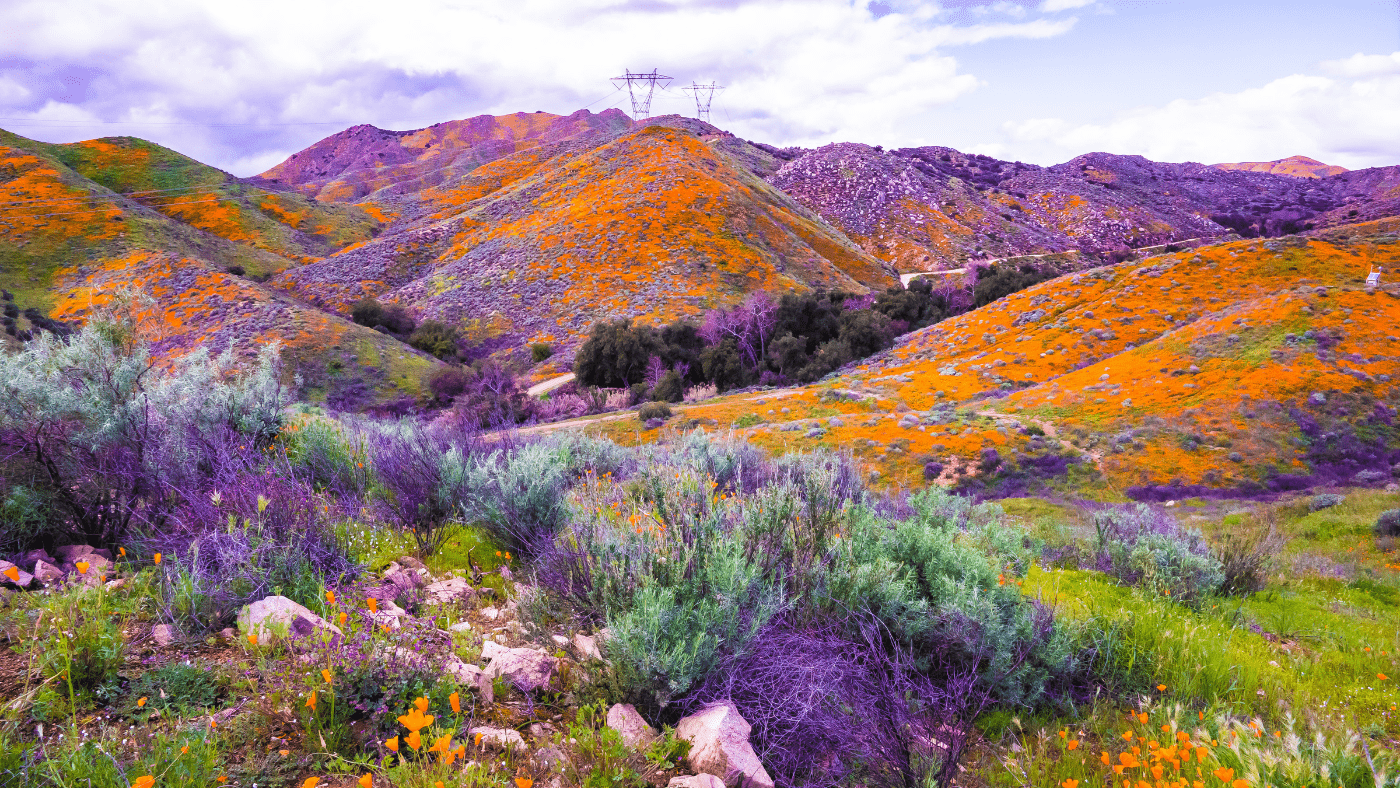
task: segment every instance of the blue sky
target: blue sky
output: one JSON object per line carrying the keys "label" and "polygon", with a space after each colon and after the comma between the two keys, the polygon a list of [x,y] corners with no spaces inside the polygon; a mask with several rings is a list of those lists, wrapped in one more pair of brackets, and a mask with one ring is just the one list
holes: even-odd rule
{"label": "blue sky", "polygon": [[[659,69],[683,82],[717,80],[729,88],[714,101],[713,121],[740,136],[781,145],[857,141],[890,146],[941,145],[1047,165],[1093,150],[1141,154],[1162,161],[1268,160],[1299,153],[1352,168],[1400,164],[1400,11],[1395,0],[1340,0],[1324,3],[1169,0],[946,0],[942,4],[913,0],[400,0],[394,4],[323,0],[145,0],[9,0],[0,7],[0,128],[51,142],[123,134],[149,138],[242,176],[256,173],[329,133],[359,122],[404,129],[483,113],[629,106],[606,79],[625,69]],[[657,97],[652,112],[694,112],[686,96],[672,89]]]}

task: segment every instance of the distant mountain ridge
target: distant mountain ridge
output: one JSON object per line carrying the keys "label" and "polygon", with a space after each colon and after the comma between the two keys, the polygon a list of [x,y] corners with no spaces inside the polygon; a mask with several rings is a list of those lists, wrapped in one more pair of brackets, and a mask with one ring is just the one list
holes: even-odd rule
{"label": "distant mountain ridge", "polygon": [[1220,163],[1211,166],[1217,169],[1258,172],[1304,178],[1321,178],[1348,172],[1346,168],[1334,165],[1328,165],[1306,156],[1296,155],[1284,159],[1265,162]]}

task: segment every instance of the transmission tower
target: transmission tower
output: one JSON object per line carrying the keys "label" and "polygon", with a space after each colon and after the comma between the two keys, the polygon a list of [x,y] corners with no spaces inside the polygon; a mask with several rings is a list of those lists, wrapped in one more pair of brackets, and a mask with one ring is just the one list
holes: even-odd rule
{"label": "transmission tower", "polygon": [[674,79],[668,76],[660,75],[656,69],[649,73],[625,71],[623,76],[611,78],[615,85],[620,82],[624,82],[627,87],[631,101],[634,120],[640,121],[649,117],[650,107],[654,91],[658,82],[663,82],[662,89],[666,88],[664,83]]}
{"label": "transmission tower", "polygon": [[716,92],[724,89],[724,86],[719,86],[714,82],[704,85],[693,82],[691,86],[682,87],[682,90],[693,94],[696,102],[698,119],[708,123],[710,119],[710,108],[713,97]]}

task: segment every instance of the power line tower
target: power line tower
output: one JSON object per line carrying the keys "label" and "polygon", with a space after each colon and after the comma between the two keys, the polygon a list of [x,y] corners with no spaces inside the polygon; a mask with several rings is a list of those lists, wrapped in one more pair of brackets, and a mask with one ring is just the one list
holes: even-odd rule
{"label": "power line tower", "polygon": [[614,84],[621,88],[617,83],[621,82],[626,84],[631,101],[634,120],[640,121],[649,117],[650,106],[654,91],[658,82],[663,82],[662,88],[674,78],[668,76],[659,75],[655,68],[651,73],[625,71],[623,76],[611,78]]}
{"label": "power line tower", "polygon": [[682,90],[693,94],[697,107],[697,118],[708,123],[710,119],[710,108],[714,94],[718,91],[723,90],[725,86],[719,86],[714,82],[704,85],[693,82],[691,86],[682,87]]}

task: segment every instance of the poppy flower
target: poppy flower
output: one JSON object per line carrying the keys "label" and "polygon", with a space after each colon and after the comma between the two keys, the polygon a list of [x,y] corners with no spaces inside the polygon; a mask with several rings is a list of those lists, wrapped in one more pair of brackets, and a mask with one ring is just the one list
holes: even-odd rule
{"label": "poppy flower", "polygon": [[372,788],[373,784],[373,779],[372,774],[366,773],[357,781],[359,786],[362,788]]}
{"label": "poppy flower", "polygon": [[18,582],[19,578],[19,571],[17,567],[11,566],[4,570],[4,575],[13,582]]}
{"label": "poppy flower", "polygon": [[90,564],[85,561],[79,561],[75,563],[75,567],[80,575],[85,575],[90,568]]}
{"label": "poppy flower", "polygon": [[531,788],[533,784],[533,780],[529,778],[517,777],[514,781],[517,788]]}
{"label": "poppy flower", "polygon": [[404,741],[416,752],[421,748],[422,744],[421,738],[419,732],[416,730],[412,730]]}
{"label": "poppy flower", "polygon": [[399,750],[399,737],[397,736],[385,741],[384,745],[390,750],[397,753]]}
{"label": "poppy flower", "polygon": [[119,549],[119,554],[122,558],[126,556],[126,552],[124,548],[119,546],[118,551]]}
{"label": "poppy flower", "polygon": [[332,605],[336,605],[336,599],[335,595],[333,591],[327,590],[325,593],[326,600],[328,604]]}
{"label": "poppy flower", "polygon": [[314,691],[308,697],[305,703],[305,707],[310,708],[314,713],[317,703],[317,695]]}
{"label": "poppy flower", "polygon": [[1126,768],[1136,768],[1141,765],[1136,756],[1131,753],[1120,753],[1118,757],[1121,764]]}
{"label": "poppy flower", "polygon": [[1234,778],[1234,771],[1232,768],[1224,767],[1214,769],[1213,773],[1215,777],[1223,782],[1228,782]]}
{"label": "poppy flower", "polygon": [[1389,677],[1386,674],[1377,672],[1377,678],[1382,681],[1388,680]]}
{"label": "poppy flower", "polygon": [[329,684],[332,683],[332,676],[329,670],[324,669],[320,672],[325,682]]}
{"label": "poppy flower", "polygon": [[220,775],[216,778],[216,782],[220,784],[226,783],[228,779],[226,775]]}
{"label": "poppy flower", "polygon": [[1066,746],[1067,750],[1072,751],[1077,749],[1079,745],[1079,740],[1075,739],[1071,739],[1067,741]]}
{"label": "poppy flower", "polygon": [[254,646],[258,644],[258,635],[255,633],[249,633],[247,637],[249,644]]}
{"label": "poppy flower", "polygon": [[1138,715],[1138,719],[1139,723],[1143,724],[1147,723],[1149,719],[1149,715],[1146,713],[1142,713]]}
{"label": "poppy flower", "polygon": [[144,775],[136,778],[131,784],[131,788],[152,788],[156,782],[152,775]]}
{"label": "poppy flower", "polygon": [[460,698],[458,692],[453,692],[449,697],[449,702],[454,714],[460,714]]}
{"label": "poppy flower", "polygon": [[159,565],[162,560],[162,553],[154,553],[153,560],[154,564]]}
{"label": "poppy flower", "polygon": [[1100,759],[1105,766],[1110,765],[1111,762],[1109,754],[1105,751],[1101,751]]}
{"label": "poppy flower", "polygon": [[1231,788],[1250,788],[1250,784],[1248,780],[1242,779],[1237,779],[1232,781]]}
{"label": "poppy flower", "polygon": [[344,612],[341,612],[338,617],[338,622],[342,627],[347,623],[348,619],[348,614]]}
{"label": "poppy flower", "polygon": [[1132,741],[1134,733],[1130,730],[1126,731],[1122,734],[1122,738],[1126,741]]}
{"label": "poppy flower", "polygon": [[371,597],[366,599],[366,605],[370,612],[377,612],[378,606],[378,599]]}
{"label": "poppy flower", "polygon": [[187,754],[188,754],[189,749],[188,745],[182,747],[180,751],[182,755]]}
{"label": "poppy flower", "polygon": [[1078,788],[1079,781],[1074,779],[1066,779],[1060,784],[1062,788]]}
{"label": "poppy flower", "polygon": [[396,719],[406,728],[411,731],[415,732],[430,725],[435,719],[433,715],[424,715],[421,709],[415,707],[408,714],[400,716]]}
{"label": "poppy flower", "polygon": [[315,777],[310,777],[303,781],[300,788],[314,788],[319,782],[321,778]]}
{"label": "poppy flower", "polygon": [[138,708],[142,708],[148,702],[148,697],[142,697],[138,699],[137,704]]}

